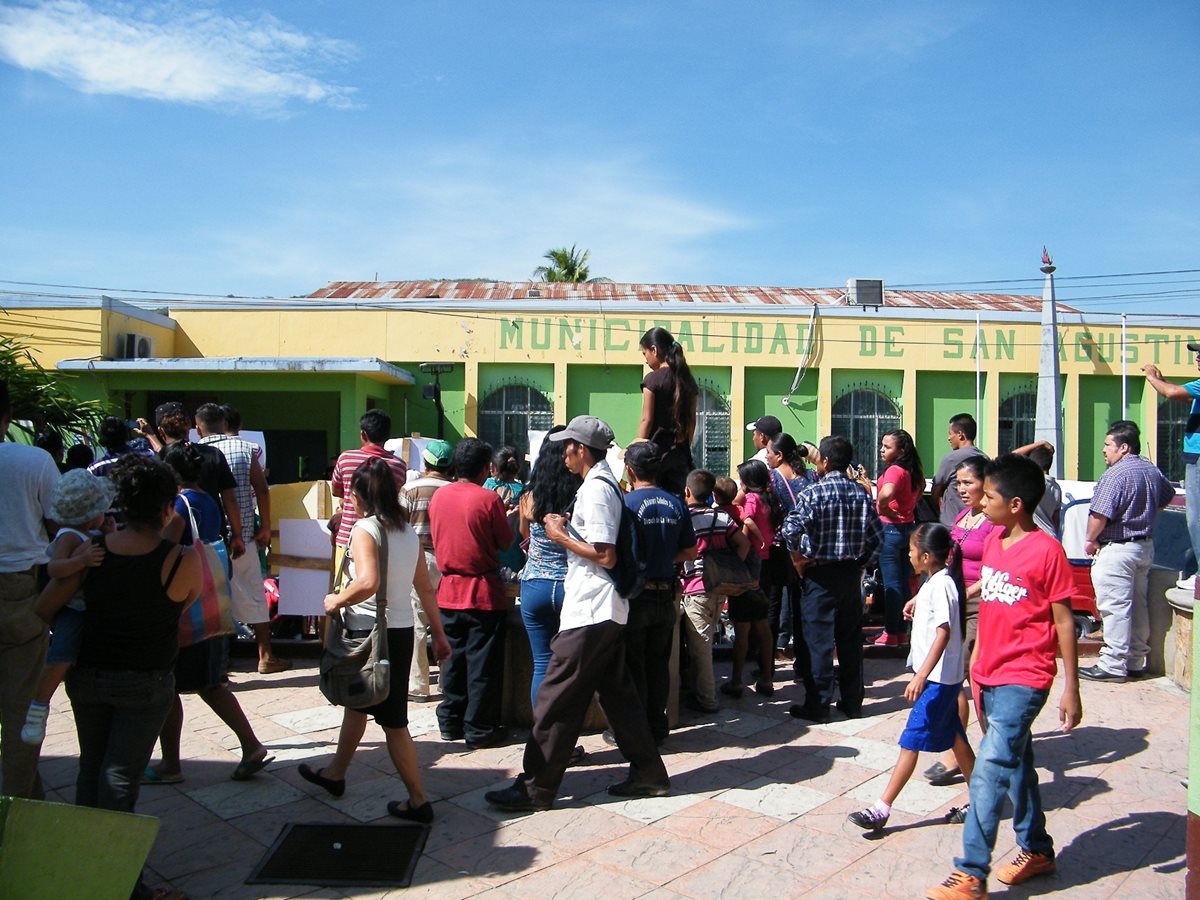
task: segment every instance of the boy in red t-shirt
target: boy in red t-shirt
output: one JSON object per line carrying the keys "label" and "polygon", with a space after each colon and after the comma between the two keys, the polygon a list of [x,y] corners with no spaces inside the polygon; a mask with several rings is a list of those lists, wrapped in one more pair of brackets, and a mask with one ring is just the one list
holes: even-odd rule
{"label": "boy in red t-shirt", "polygon": [[970,783],[971,802],[963,833],[963,855],[955,860],[956,872],[926,895],[933,900],[987,897],[986,882],[1004,798],[1010,795],[1014,806],[1013,826],[1020,850],[1014,859],[995,873],[1004,884],[1018,884],[1031,877],[1055,872],[1054,846],[1046,830],[1032,748],[1031,727],[1048,697],[1056,672],[1056,655],[1062,656],[1065,686],[1058,710],[1063,733],[1069,732],[1083,718],[1077,675],[1076,639],[1070,601],[1073,590],[1071,571],[1061,544],[1038,529],[1032,518],[1046,488],[1042,470],[1028,458],[1007,454],[988,464],[985,473],[983,510],[988,520],[1004,529],[988,535],[983,554],[978,638],[971,659],[971,681],[985,734]]}

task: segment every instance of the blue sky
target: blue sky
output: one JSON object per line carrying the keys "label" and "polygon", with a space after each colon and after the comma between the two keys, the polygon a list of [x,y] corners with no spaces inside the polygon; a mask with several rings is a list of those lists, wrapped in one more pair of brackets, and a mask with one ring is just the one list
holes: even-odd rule
{"label": "blue sky", "polygon": [[[1200,63],[1200,4],[1193,2],[936,3],[712,2],[361,2],[166,3],[5,0],[0,9],[0,280],[248,296],[305,294],[332,280],[462,277],[528,278],[547,247],[575,244],[591,249],[593,272],[621,281],[830,286],[861,275],[899,286],[1035,278],[1043,242],[1059,264],[1059,297],[1090,309],[1193,314],[1200,310],[1200,273],[1075,282],[1064,277],[1200,268]],[[1040,292],[1035,281],[997,286]]]}

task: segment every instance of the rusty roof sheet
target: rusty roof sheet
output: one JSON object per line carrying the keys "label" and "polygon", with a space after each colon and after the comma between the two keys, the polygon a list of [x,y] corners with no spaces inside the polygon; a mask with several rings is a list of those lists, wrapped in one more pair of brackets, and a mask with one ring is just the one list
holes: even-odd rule
{"label": "rusty roof sheet", "polygon": [[[343,281],[330,283],[309,295],[308,299],[416,301],[434,299],[465,301],[493,301],[558,300],[616,302],[642,301],[707,304],[799,306],[850,306],[842,288],[817,288],[628,283],[497,282],[483,281],[396,281],[364,282]],[[947,291],[911,291],[886,289],[885,306],[937,310],[1036,312],[1041,310],[1041,296]],[[1059,310],[1066,312],[1078,312],[1074,308],[1060,303]]]}

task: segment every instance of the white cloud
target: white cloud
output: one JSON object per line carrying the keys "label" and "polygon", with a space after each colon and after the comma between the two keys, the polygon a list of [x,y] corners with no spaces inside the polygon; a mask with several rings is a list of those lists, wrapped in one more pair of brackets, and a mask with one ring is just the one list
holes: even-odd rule
{"label": "white cloud", "polygon": [[620,281],[667,281],[711,268],[709,241],[719,236],[752,227],[744,218],[673,189],[666,179],[639,159],[625,158],[585,161],[520,153],[502,157],[491,147],[487,153],[456,149],[417,160],[347,163],[342,171],[371,173],[363,177],[313,179],[306,189],[290,188],[300,200],[252,213],[255,221],[244,229],[225,227],[208,237],[220,261],[217,267],[232,278],[306,292],[338,279],[412,279],[436,277],[492,277],[507,280],[528,280],[547,248],[574,244],[591,250],[591,272]]}
{"label": "white cloud", "polygon": [[265,12],[252,17],[229,17],[214,10],[184,5],[136,9],[128,4],[89,4],[76,0],[48,0],[34,4],[0,8],[0,58],[15,66],[47,74],[85,92],[276,113],[295,102],[350,106],[353,89],[328,83],[313,73],[351,57],[352,46],[344,42],[302,33]]}

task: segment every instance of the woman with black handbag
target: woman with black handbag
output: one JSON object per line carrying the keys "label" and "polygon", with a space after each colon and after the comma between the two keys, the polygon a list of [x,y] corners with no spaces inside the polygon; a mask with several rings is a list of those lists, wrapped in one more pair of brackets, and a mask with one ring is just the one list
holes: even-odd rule
{"label": "woman with black handbag", "polygon": [[[345,792],[345,776],[371,716],[383,728],[388,752],[409,794],[407,801],[389,801],[388,813],[399,818],[426,824],[433,821],[433,810],[421,784],[416,751],[407,726],[407,681],[413,649],[414,622],[409,593],[415,588],[430,623],[434,656],[441,665],[452,654],[443,632],[433,589],[417,535],[407,526],[398,498],[398,488],[390,468],[380,458],[363,463],[352,476],[350,499],[359,517],[352,529],[347,553],[349,581],[342,590],[325,597],[325,609],[330,614],[345,609],[344,625],[349,637],[368,635],[377,620],[377,596],[386,618],[386,633],[391,684],[386,696],[376,704],[359,708],[346,707],[333,761],[317,771],[302,763],[298,774],[338,798]],[[327,624],[329,628],[340,627],[334,620]]]}

